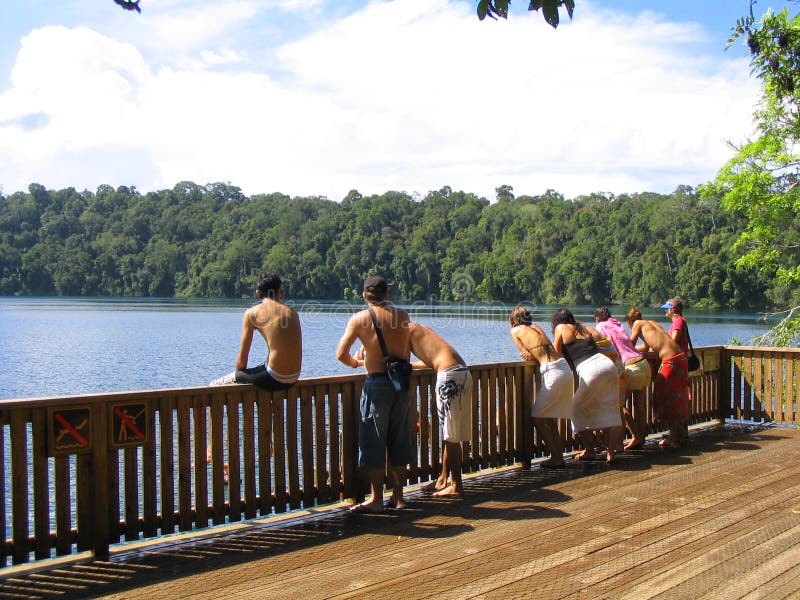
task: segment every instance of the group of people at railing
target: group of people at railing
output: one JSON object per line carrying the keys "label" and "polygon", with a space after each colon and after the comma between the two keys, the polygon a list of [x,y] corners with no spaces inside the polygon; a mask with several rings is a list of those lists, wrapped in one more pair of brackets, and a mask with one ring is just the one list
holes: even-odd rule
{"label": "group of people at railing", "polygon": [[[540,465],[550,469],[564,465],[563,447],[557,420],[568,419],[583,449],[575,458],[585,461],[604,451],[607,463],[613,462],[615,453],[643,445],[647,429],[643,392],[651,384],[651,368],[644,353],[651,350],[661,360],[655,379],[655,418],[668,424],[669,432],[660,443],[669,448],[686,443],[688,416],[688,330],[679,296],[662,305],[671,321],[669,333],[654,321],[644,319],[636,307],[625,315],[631,333],[602,306],[595,311],[595,326],[579,323],[568,309],[559,309],[552,315],[552,341],[525,307],[515,307],[510,316],[511,336],[524,360],[534,362],[540,370],[532,412],[533,422],[551,457]],[[406,468],[415,458],[410,432],[410,378],[412,368],[432,368],[436,373],[435,395],[443,442],[442,473],[424,488],[439,496],[462,496],[462,442],[469,441],[472,429],[472,375],[460,354],[431,328],[411,321],[407,312],[389,302],[389,286],[381,275],[366,278],[362,294],[367,306],[350,317],[336,351],[337,360],[352,368],[364,368],[367,372],[360,398],[358,465],[369,483],[370,496],[351,510],[355,512],[381,512],[386,506],[403,509]],[[282,302],[281,280],[275,273],[262,273],[256,292],[261,301],[244,312],[240,347],[234,372],[213,381],[211,385],[250,383],[270,391],[287,389],[299,378],[302,358],[302,337],[298,313]],[[247,362],[255,330],[261,334],[269,348],[265,363],[248,369]],[[392,494],[385,506],[383,496],[387,455]],[[631,435],[624,443],[626,428]],[[418,360],[410,363],[412,353]]]}
{"label": "group of people at railing", "polygon": [[[638,308],[631,308],[625,316],[631,333],[604,306],[595,310],[595,327],[579,323],[568,309],[558,309],[551,318],[553,340],[535,323],[529,310],[523,307],[514,308],[510,316],[511,335],[523,359],[537,362],[540,374],[532,415],[535,426],[551,457],[541,463],[542,467],[558,467],[564,464],[563,445],[557,427],[558,419],[570,419],[573,431],[584,449],[575,456],[578,461],[593,458],[598,451],[605,452],[607,462],[613,462],[616,452],[636,449],[644,443],[647,429],[644,392],[651,385],[652,369],[644,354],[650,350],[657,355],[660,363],[655,379],[655,417],[669,427],[669,432],[660,443],[665,447],[678,447],[686,443],[688,435],[689,399],[687,350],[688,346],[688,326],[682,315],[683,307],[681,299],[677,297],[662,305],[672,323],[668,333],[657,322],[644,319]],[[631,435],[624,443],[626,429]]]}

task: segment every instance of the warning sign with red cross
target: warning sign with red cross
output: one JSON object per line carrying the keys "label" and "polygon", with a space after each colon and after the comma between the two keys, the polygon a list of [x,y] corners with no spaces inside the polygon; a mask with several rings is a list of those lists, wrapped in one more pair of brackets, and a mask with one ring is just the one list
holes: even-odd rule
{"label": "warning sign with red cross", "polygon": [[144,445],[148,439],[148,404],[143,402],[110,405],[111,428],[110,437],[112,446],[117,448]]}

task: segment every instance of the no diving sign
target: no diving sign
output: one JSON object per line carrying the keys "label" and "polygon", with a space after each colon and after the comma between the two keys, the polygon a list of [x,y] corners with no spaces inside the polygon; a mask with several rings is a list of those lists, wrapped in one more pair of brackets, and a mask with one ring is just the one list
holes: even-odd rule
{"label": "no diving sign", "polygon": [[55,456],[84,453],[91,451],[92,429],[92,412],[90,406],[71,407],[62,408],[54,407],[48,409],[48,438],[50,455]]}

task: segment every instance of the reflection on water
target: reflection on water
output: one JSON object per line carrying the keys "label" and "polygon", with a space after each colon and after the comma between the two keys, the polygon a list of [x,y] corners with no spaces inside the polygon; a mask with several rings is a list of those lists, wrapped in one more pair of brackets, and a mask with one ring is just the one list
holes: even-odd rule
{"label": "reflection on water", "polygon": [[[233,369],[239,342],[242,312],[253,300],[151,299],[0,298],[0,399],[205,385],[212,379]],[[497,304],[428,305],[420,303],[405,305],[413,319],[433,328],[449,341],[470,364],[512,361],[520,359],[508,333],[508,315],[514,306]],[[349,316],[362,305],[350,302],[291,302],[300,312],[304,335],[303,377],[353,373],[335,360],[335,349]],[[767,330],[769,325],[753,314],[687,310],[694,346],[722,345],[735,338],[745,341]],[[536,321],[550,332],[549,319],[556,306],[532,306]],[[261,340],[254,341],[249,364],[264,361],[266,350]],[[578,319],[592,323],[594,307],[571,306]],[[663,310],[645,310],[645,316],[668,325]],[[610,307],[613,316],[621,319],[628,307]]]}

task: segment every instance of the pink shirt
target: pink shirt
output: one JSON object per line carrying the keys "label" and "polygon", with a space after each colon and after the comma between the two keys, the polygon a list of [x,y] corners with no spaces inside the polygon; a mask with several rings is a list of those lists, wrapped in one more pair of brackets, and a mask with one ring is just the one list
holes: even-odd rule
{"label": "pink shirt", "polygon": [[641,357],[642,353],[638,351],[630,340],[629,335],[619,321],[613,318],[609,318],[608,320],[597,323],[596,327],[602,334],[610,339],[619,352],[622,362],[626,364],[629,359]]}
{"label": "pink shirt", "polygon": [[688,341],[688,326],[685,320],[682,316],[674,315],[668,334],[672,337],[672,331],[680,331],[676,341],[681,348],[683,352],[688,353],[689,348]]}

